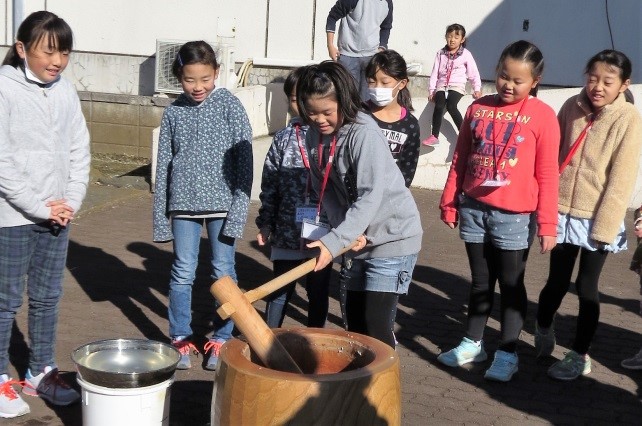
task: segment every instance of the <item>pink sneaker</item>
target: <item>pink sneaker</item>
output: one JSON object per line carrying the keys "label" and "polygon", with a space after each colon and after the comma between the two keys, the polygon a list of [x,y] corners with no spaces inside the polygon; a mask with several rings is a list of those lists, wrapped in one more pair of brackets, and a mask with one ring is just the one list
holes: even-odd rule
{"label": "pink sneaker", "polygon": [[435,146],[439,144],[440,143],[438,138],[433,135],[422,141],[422,144],[426,146]]}

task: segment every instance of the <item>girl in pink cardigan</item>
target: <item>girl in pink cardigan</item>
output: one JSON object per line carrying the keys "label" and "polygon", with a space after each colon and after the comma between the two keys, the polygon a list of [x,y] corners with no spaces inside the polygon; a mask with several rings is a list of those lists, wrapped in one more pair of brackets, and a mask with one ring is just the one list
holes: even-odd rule
{"label": "girl in pink cardigan", "polygon": [[478,69],[472,54],[465,48],[466,38],[465,28],[459,24],[452,24],[447,27],[445,36],[447,44],[437,52],[430,78],[429,95],[429,100],[435,104],[432,120],[432,134],[423,141],[423,145],[432,146],[439,144],[438,137],[443,117],[446,111],[450,114],[458,130],[464,120],[456,105],[466,92],[466,82],[470,81],[473,88],[473,99],[481,98],[481,81]]}

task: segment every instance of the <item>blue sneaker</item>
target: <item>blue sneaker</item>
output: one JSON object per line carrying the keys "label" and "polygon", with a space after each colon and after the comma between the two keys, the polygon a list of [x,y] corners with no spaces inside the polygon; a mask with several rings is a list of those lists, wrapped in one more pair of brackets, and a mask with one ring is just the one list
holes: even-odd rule
{"label": "blue sneaker", "polygon": [[222,339],[210,339],[204,346],[205,353],[211,352],[210,356],[206,364],[205,368],[208,370],[215,371],[217,367],[219,356],[220,350],[223,345],[226,341]]}
{"label": "blue sneaker", "polygon": [[503,382],[507,382],[511,380],[512,376],[518,371],[518,359],[517,354],[498,350],[495,353],[493,362],[490,367],[486,372],[484,376],[485,379]]}
{"label": "blue sneaker", "polygon": [[23,393],[30,396],[37,396],[49,402],[54,405],[61,406],[67,406],[80,400],[81,398],[79,393],[68,385],[59,375],[58,369],[48,365],[40,374],[34,376],[29,368],[25,376],[25,384],[22,390]]}
{"label": "blue sneaker", "polygon": [[461,366],[471,362],[481,362],[487,360],[487,354],[483,347],[483,341],[476,342],[466,337],[464,337],[460,344],[456,347],[444,353],[441,353],[437,358],[441,363],[451,367]]}
{"label": "blue sneaker", "polygon": [[588,354],[582,355],[572,350],[565,355],[564,359],[558,361],[549,367],[548,374],[550,377],[558,380],[569,381],[577,379],[580,375],[588,375],[591,371],[591,360]]}
{"label": "blue sneaker", "polygon": [[630,358],[626,359],[621,362],[621,366],[624,368],[634,370],[642,370],[642,348],[637,354]]}

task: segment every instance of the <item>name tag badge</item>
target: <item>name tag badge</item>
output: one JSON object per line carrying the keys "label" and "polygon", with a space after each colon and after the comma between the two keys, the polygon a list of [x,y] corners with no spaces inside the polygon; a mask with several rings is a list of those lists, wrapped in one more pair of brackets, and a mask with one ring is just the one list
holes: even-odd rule
{"label": "name tag badge", "polygon": [[328,233],[332,228],[328,225],[323,223],[317,222],[313,219],[303,219],[302,224],[301,237],[307,240],[312,241],[317,241]]}
{"label": "name tag badge", "polygon": [[313,206],[302,206],[302,207],[296,207],[295,220],[296,223],[302,223],[304,219],[308,219],[314,222],[316,216],[317,208]]}
{"label": "name tag badge", "polygon": [[500,187],[507,186],[510,184],[510,180],[504,180],[486,179],[481,185],[481,186],[488,187]]}

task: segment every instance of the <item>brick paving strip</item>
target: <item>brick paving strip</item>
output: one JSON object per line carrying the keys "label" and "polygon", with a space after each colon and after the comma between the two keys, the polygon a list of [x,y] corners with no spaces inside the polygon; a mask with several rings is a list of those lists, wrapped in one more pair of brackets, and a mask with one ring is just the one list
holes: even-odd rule
{"label": "brick paving strip", "polygon": [[[537,242],[533,247],[527,268],[528,315],[519,350],[521,370],[509,384],[487,382],[483,378],[498,342],[498,300],[485,334],[490,359],[481,365],[456,369],[443,367],[435,360],[440,351],[456,345],[462,337],[468,289],[469,270],[463,244],[456,233],[440,223],[437,208],[439,192],[424,190],[413,190],[424,224],[424,249],[420,255],[409,295],[401,298],[397,320],[398,350],[401,360],[404,425],[452,424],[641,424],[642,371],[627,371],[618,366],[621,359],[635,354],[642,344],[642,320],[637,313],[639,306],[638,277],[627,269],[631,251],[608,258],[601,280],[602,304],[601,324],[593,344],[593,373],[570,383],[552,381],[545,374],[553,359],[536,360],[533,354],[533,325],[537,296],[548,274],[548,256],[539,255]],[[167,341],[167,300],[171,245],[151,243],[151,195],[144,191],[91,186],[89,204],[95,204],[73,224],[57,340],[57,359],[68,381],[75,384],[74,367],[69,355],[74,348],[99,339],[116,338],[145,338]],[[191,370],[177,372],[172,390],[170,425],[204,425],[209,423],[213,373],[202,369],[200,356]],[[271,279],[271,263],[254,243],[257,202],[253,202],[244,239],[238,242],[237,267],[241,287],[248,290]],[[26,416],[1,422],[8,425],[81,425],[81,404],[66,408],[50,407],[37,398],[26,397],[32,412]],[[209,331],[212,312],[207,263],[203,256],[194,289],[194,327],[202,336]],[[553,356],[560,359],[570,344],[577,306],[576,294],[568,294],[557,317],[558,343]],[[12,374],[26,369],[26,301],[17,319],[11,348]],[[286,319],[285,326],[300,326],[305,320],[306,301],[304,289],[299,285]],[[341,327],[335,273],[328,327]],[[262,312],[264,304],[260,302],[255,305]]]}

